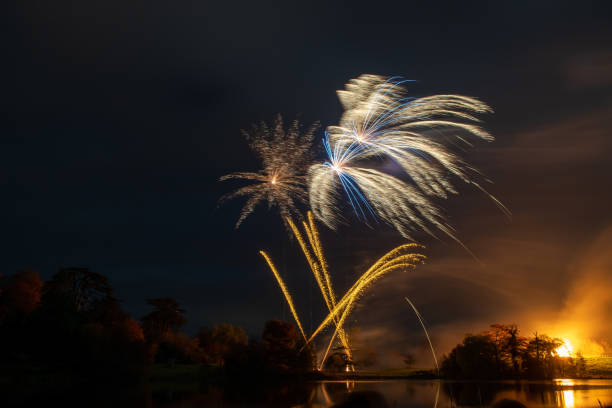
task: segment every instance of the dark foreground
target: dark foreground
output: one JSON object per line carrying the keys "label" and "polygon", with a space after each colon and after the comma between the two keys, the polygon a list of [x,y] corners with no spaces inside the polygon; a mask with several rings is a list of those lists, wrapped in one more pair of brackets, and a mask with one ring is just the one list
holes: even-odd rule
{"label": "dark foreground", "polygon": [[473,406],[486,408],[503,399],[517,400],[529,407],[597,408],[612,405],[612,380],[604,379],[536,381],[510,381],[490,382],[446,381],[434,379],[329,379],[325,380],[307,379],[282,380],[269,378],[263,381],[255,377],[244,377],[228,381],[214,382],[194,381],[187,368],[183,373],[176,369],[172,377],[165,377],[163,373],[151,377],[150,381],[128,385],[104,385],[103,380],[94,385],[83,385],[79,387],[46,387],[42,385],[10,390],[2,399],[10,406],[56,406],[69,407],[76,406],[125,408],[148,407],[170,408],[175,407],[431,407]]}

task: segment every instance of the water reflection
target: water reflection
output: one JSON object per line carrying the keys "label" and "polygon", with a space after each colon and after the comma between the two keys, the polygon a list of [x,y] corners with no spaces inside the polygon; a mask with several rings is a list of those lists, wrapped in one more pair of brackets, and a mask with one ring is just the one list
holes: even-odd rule
{"label": "water reflection", "polygon": [[574,408],[575,404],[574,396],[574,392],[573,388],[575,384],[574,380],[570,379],[559,379],[554,381],[558,386],[565,387],[572,387],[571,389],[565,389],[561,391],[557,391],[558,401],[558,405],[567,408]]}
{"label": "water reflection", "polygon": [[562,391],[563,395],[562,401],[562,405],[567,408],[573,408],[574,406],[574,391],[572,390],[565,390],[567,391]]}
{"label": "water reflection", "polygon": [[600,400],[603,406],[609,406],[612,402],[612,380],[560,380],[545,382],[496,382],[480,383],[456,381],[448,382],[433,380],[345,381],[299,382],[269,383],[251,379],[243,381],[232,381],[222,384],[155,384],[136,389],[122,390],[98,390],[94,395],[89,391],[80,393],[63,392],[51,397],[47,395],[38,398],[43,405],[29,399],[24,406],[58,405],[65,408],[75,406],[126,408],[223,407],[276,407],[281,408],[378,407],[439,408],[488,407],[503,399],[516,400],[531,408],[598,408]]}

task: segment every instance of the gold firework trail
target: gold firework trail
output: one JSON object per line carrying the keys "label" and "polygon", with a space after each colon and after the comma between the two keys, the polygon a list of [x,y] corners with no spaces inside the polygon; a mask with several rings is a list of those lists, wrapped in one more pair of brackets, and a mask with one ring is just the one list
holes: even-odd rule
{"label": "gold firework trail", "polygon": [[[308,212],[308,224],[304,220],[303,226],[316,259],[313,256],[302,235],[294,222],[290,219],[286,220],[294,234],[303,252],[318,285],[326,305],[330,312],[335,306],[336,301],[330,276],[327,267],[327,263],[323,255],[322,248],[314,222],[314,218],[311,212]],[[339,338],[349,357],[351,357],[351,353],[347,335],[342,327],[339,327]],[[335,317],[334,322],[338,323]]]}
{"label": "gold firework trail", "polygon": [[305,340],[305,346],[309,343],[326,327],[331,323],[336,326],[320,364],[321,369],[333,344],[337,337],[351,359],[351,351],[348,337],[343,326],[359,299],[374,282],[391,272],[415,267],[424,261],[425,256],[412,251],[423,246],[414,243],[404,244],[393,249],[380,258],[358,278],[341,299],[337,300],[333,287],[328,265],[323,253],[323,249],[313,215],[310,211],[307,215],[307,221],[302,222],[307,240],[293,221],[289,217],[286,221],[300,246],[320,290],[329,313],[316,330],[308,338],[305,334],[291,296],[285,284],[270,258],[264,251],[260,251],[273,273],[290,308],[292,314]]}
{"label": "gold firework trail", "polygon": [[419,263],[423,262],[426,256],[416,253],[404,253],[405,251],[421,246],[417,244],[405,244],[395,248],[383,256],[364,273],[357,280],[318,327],[311,335],[307,341],[310,342],[335,318],[342,313],[339,323],[336,327],[340,327],[354,303],[370,285],[388,273],[398,269],[413,268]]}
{"label": "gold firework trail", "polygon": [[[404,262],[400,259],[396,259],[384,264],[380,269],[376,271],[368,277],[362,275],[358,280],[356,288],[351,290],[345,295],[346,301],[342,300],[338,303],[338,307],[331,312],[330,315],[336,315],[336,309],[341,309],[344,302],[346,304],[330,341],[327,348],[320,365],[320,369],[322,369],[334,339],[338,333],[338,328],[342,327],[346,319],[350,314],[358,299],[369,285],[389,272],[400,269],[412,268],[416,267],[416,263]],[[314,333],[308,341],[311,341],[316,335],[326,325],[325,320]],[[410,256],[406,258],[416,261],[420,258],[417,256]]]}
{"label": "gold firework trail", "polygon": [[287,302],[289,306],[291,312],[305,341],[307,340],[306,336],[304,331],[300,320],[294,305],[291,295],[286,286],[284,282],[270,258],[262,249],[260,253],[265,260],[272,271]]}

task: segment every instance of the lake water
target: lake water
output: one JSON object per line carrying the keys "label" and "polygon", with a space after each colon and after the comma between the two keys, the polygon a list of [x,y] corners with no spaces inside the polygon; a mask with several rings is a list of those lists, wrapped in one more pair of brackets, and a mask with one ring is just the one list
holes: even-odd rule
{"label": "lake water", "polygon": [[192,384],[165,386],[147,386],[143,388],[122,390],[118,392],[105,391],[83,395],[61,392],[53,398],[44,398],[45,406],[73,406],[129,408],[260,407],[332,407],[336,405],[358,407],[399,407],[434,408],[469,407],[486,407],[503,398],[519,400],[529,407],[597,408],[601,405],[612,407],[612,380],[594,380],[559,380],[544,382],[494,382],[482,383],[427,380],[339,381],[279,383],[256,384],[250,381],[235,381],[224,386],[208,384]]}
{"label": "lake water", "polygon": [[[612,380],[557,380],[553,382],[494,382],[486,383],[398,380],[394,381],[332,382],[321,383],[315,389],[313,398],[301,406],[308,407],[329,407],[347,400],[350,394],[362,393],[364,401],[368,399],[374,404],[396,407],[434,407],[489,406],[498,400],[506,398],[518,400],[530,407],[553,407],[576,408],[587,407],[592,408],[599,407],[599,400],[603,406],[612,405]],[[361,398],[356,397],[352,399],[356,402]]]}
{"label": "lake water", "polygon": [[230,389],[222,387],[210,386],[192,395],[171,396],[153,395],[152,402],[154,407],[193,407],[208,406],[231,407],[331,407],[337,404],[352,402],[351,406],[428,407],[459,407],[463,406],[486,407],[503,398],[519,400],[529,407],[597,408],[600,401],[603,406],[612,406],[612,380],[558,380],[546,382],[493,382],[487,383],[399,380],[385,380],[383,381],[329,381],[312,383],[287,384],[274,386],[250,387],[245,384],[236,384]]}

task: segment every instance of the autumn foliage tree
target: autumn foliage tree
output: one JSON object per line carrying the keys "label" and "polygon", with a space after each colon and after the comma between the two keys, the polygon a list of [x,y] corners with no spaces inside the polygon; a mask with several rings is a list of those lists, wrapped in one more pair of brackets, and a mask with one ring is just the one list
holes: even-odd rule
{"label": "autumn foliage tree", "polygon": [[580,365],[582,360],[571,358],[562,358],[558,356],[556,350],[564,343],[559,339],[536,333],[531,337],[524,337],[520,335],[518,327],[514,325],[493,324],[489,330],[477,335],[468,334],[448,355],[443,358],[442,371],[445,376],[451,378],[474,379],[516,378],[548,379],[563,374],[577,375],[584,372]]}
{"label": "autumn foliage tree", "polygon": [[198,338],[192,338],[185,334],[178,331],[186,324],[185,310],[181,308],[178,301],[169,297],[162,298],[148,299],[147,303],[155,308],[153,311],[141,318],[144,334],[146,339],[152,350],[152,357],[156,362],[165,363],[172,363],[176,362],[187,363],[200,363],[203,359],[203,353],[199,344]]}
{"label": "autumn foliage tree", "polygon": [[222,323],[218,325],[215,325],[210,329],[206,327],[201,327],[197,335],[200,346],[204,353],[206,361],[210,364],[221,366],[225,365],[225,361],[229,356],[238,352],[248,345],[248,336],[242,328],[226,323]]}
{"label": "autumn foliage tree", "polygon": [[0,279],[0,360],[7,361],[28,359],[33,345],[32,314],[40,304],[43,283],[36,272],[28,270],[22,270],[12,276]]}
{"label": "autumn foliage tree", "polygon": [[116,379],[141,373],[146,364],[146,347],[141,326],[123,311],[118,300],[114,297],[112,287],[105,276],[84,268],[62,268],[43,284],[37,273],[30,271],[21,271],[1,281],[0,308],[3,317],[0,321],[0,359],[15,366],[11,369],[17,374],[44,367],[69,373],[80,380],[87,378],[112,375]]}
{"label": "autumn foliage tree", "polygon": [[507,325],[501,324],[493,324],[487,333],[494,343],[496,347],[496,362],[498,369],[498,373],[510,366],[514,376],[519,376],[521,371],[521,356],[524,352],[528,340],[524,337],[520,336],[518,327],[514,324]]}
{"label": "autumn foliage tree", "polygon": [[9,278],[5,279],[5,282],[0,289],[0,316],[15,315],[15,317],[24,317],[33,312],[35,308],[39,306],[41,297],[43,284],[37,272],[30,270],[22,270]]}
{"label": "autumn foliage tree", "polygon": [[297,328],[293,323],[276,320],[266,322],[262,337],[263,337],[265,368],[267,372],[279,374],[294,373],[302,373],[312,371],[314,364],[314,360],[312,352],[309,347],[301,348],[304,344],[303,340]]}
{"label": "autumn foliage tree", "polygon": [[175,299],[168,297],[163,298],[147,299],[147,303],[155,308],[153,311],[141,318],[144,332],[148,341],[153,342],[158,340],[169,331],[176,332],[186,323],[185,310],[181,309],[179,303]]}
{"label": "autumn foliage tree", "polygon": [[563,344],[562,340],[543,335],[536,332],[533,337],[529,339],[522,354],[526,377],[531,378],[553,378],[558,370],[561,366],[561,360],[555,355],[555,350]]}

